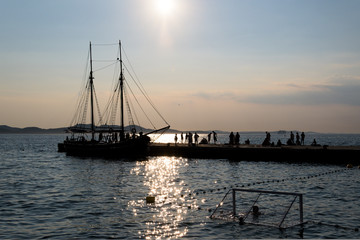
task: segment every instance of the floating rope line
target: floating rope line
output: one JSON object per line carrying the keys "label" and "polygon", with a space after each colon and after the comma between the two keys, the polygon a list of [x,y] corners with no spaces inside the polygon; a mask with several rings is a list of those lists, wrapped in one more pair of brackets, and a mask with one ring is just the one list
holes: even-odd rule
{"label": "floating rope line", "polygon": [[[330,174],[338,173],[338,172],[350,170],[351,169],[338,169],[340,170],[335,170],[321,173],[313,174],[306,176],[300,177],[296,177],[280,179],[267,180],[252,182],[253,183],[240,184],[236,183],[236,184],[230,186],[229,188],[240,187],[245,187],[249,186],[258,185],[269,183],[277,183],[289,181],[300,180],[305,180],[318,177],[323,176]],[[217,187],[219,188],[207,189],[199,189],[195,190],[191,193],[188,194],[190,195],[196,195],[210,193],[222,190],[226,190],[228,187],[220,187],[222,188]]]}
{"label": "floating rope line", "polygon": [[[306,180],[323,176],[330,174],[332,174],[346,171],[351,169],[346,168],[344,169],[339,169],[321,173],[313,174],[307,176],[299,177],[286,178],[282,179],[278,179],[259,181],[254,182],[245,184],[236,184],[232,185],[229,187],[221,187],[209,189],[198,189],[186,194],[182,194],[180,195],[182,198],[187,196],[191,198],[192,199],[196,199],[200,195],[205,195],[209,193],[219,192],[224,190],[231,189],[235,187],[247,187],[251,186],[264,184],[269,183],[280,183],[289,181],[300,180]],[[197,207],[197,210],[204,210],[210,213],[215,209],[217,208],[219,204],[218,204],[213,208],[202,208],[201,206]],[[188,210],[189,209],[193,208],[189,205],[184,204],[183,207],[188,207]]]}

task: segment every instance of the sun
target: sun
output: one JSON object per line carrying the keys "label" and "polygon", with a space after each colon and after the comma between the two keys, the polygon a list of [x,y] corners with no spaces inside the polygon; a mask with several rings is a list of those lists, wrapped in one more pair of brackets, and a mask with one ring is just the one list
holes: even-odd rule
{"label": "sun", "polygon": [[156,6],[155,6],[160,15],[164,16],[168,16],[172,14],[175,8],[175,1],[173,0],[156,0]]}

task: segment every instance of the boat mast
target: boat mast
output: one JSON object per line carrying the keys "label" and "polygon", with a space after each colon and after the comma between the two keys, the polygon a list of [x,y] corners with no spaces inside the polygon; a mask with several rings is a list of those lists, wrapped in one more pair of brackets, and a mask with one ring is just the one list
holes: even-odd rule
{"label": "boat mast", "polygon": [[120,140],[123,140],[124,138],[124,90],[123,81],[124,81],[122,61],[121,45],[121,41],[119,39],[119,43],[120,59],[120,83],[121,99],[121,103],[120,101],[121,106],[120,117],[121,121],[121,125]]}
{"label": "boat mast", "polygon": [[91,100],[91,128],[92,136],[91,141],[95,140],[94,139],[95,131],[94,118],[94,114],[93,97],[93,90],[94,92],[93,81],[94,77],[93,77],[92,60],[92,54],[91,41],[90,43],[90,77],[89,75],[90,82]]}

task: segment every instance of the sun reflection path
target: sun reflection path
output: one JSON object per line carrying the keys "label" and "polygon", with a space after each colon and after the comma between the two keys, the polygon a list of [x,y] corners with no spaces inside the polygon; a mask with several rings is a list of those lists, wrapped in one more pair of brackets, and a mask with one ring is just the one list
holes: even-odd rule
{"label": "sun reflection path", "polygon": [[134,216],[140,217],[145,223],[146,228],[139,231],[140,237],[149,239],[158,238],[177,238],[187,235],[188,228],[182,224],[190,208],[196,209],[198,203],[196,199],[187,197],[190,190],[180,176],[180,171],[185,169],[188,165],[187,159],[170,157],[157,157],[151,158],[147,161],[141,161],[137,162],[137,166],[131,170],[131,174],[144,175],[144,184],[149,190],[148,195],[155,196],[155,204],[146,204],[144,199],[140,201],[133,200],[128,203],[128,207],[133,209]]}

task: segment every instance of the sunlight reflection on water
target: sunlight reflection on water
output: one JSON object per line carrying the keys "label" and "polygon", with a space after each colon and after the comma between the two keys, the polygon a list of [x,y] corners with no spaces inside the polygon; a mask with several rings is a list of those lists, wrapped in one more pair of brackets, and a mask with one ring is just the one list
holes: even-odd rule
{"label": "sunlight reflection on water", "polygon": [[[144,175],[144,182],[143,184],[149,188],[148,196],[155,196],[155,204],[147,204],[145,200],[140,202],[130,201],[128,205],[132,207],[139,207],[145,208],[147,205],[152,213],[152,218],[146,221],[146,229],[139,233],[140,236],[149,239],[155,237],[165,238],[174,237],[181,237],[186,235],[188,231],[188,228],[179,226],[187,213],[187,207],[184,205],[189,203],[183,194],[190,192],[183,181],[179,179],[179,169],[189,166],[186,159],[170,157],[159,157],[148,160],[150,161],[137,162],[135,167],[131,170],[130,174]],[[196,207],[196,199],[190,204],[194,207]],[[134,208],[133,211],[134,216],[138,215],[136,209]]]}

